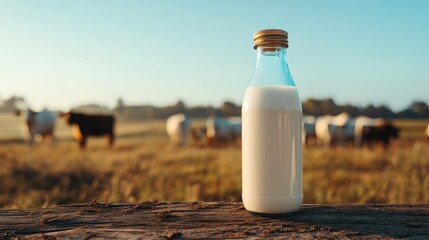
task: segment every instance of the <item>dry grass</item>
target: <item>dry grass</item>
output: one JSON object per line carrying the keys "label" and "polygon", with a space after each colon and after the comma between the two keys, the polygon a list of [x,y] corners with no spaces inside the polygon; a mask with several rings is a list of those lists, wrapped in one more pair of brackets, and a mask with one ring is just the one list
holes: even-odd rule
{"label": "dry grass", "polygon": [[304,155],[304,187],[305,201],[308,203],[344,203],[351,202],[366,203],[370,202],[383,203],[429,202],[429,173],[428,144],[418,143],[414,147],[402,148],[391,148],[387,150],[382,148],[372,149],[345,149],[341,148],[332,150],[328,149],[308,149]]}
{"label": "dry grass", "polygon": [[[239,146],[231,146],[223,148],[210,148],[203,145],[193,143],[189,147],[181,149],[170,146],[161,121],[150,121],[137,123],[119,123],[117,131],[119,136],[115,149],[107,149],[107,139],[90,139],[88,149],[83,151],[71,140],[68,127],[60,123],[59,128],[59,140],[52,145],[41,143],[31,147],[21,142],[12,140],[4,140],[0,145],[0,207],[9,208],[40,207],[75,202],[88,202],[95,198],[99,201],[110,202],[134,202],[148,200],[181,200],[185,201],[202,200],[241,200],[241,150]],[[316,203],[373,202],[384,203],[429,202],[429,144],[419,137],[407,136],[397,141],[387,151],[381,148],[369,149],[340,148],[328,149],[315,147],[304,149],[304,194],[306,203]],[[14,134],[8,133],[8,137]]]}

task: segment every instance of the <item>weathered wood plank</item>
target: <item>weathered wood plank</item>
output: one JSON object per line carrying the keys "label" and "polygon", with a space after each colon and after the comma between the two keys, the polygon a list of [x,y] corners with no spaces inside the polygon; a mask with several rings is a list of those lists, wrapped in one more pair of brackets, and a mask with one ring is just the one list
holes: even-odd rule
{"label": "weathered wood plank", "polygon": [[304,205],[302,209],[296,213],[279,216],[265,216],[248,212],[243,207],[242,203],[230,202],[145,202],[138,204],[103,204],[95,202],[89,204],[73,204],[41,209],[0,210],[0,238],[50,238],[94,239],[111,238],[131,239],[148,238],[165,238],[169,239],[184,238],[260,238],[271,237],[294,238],[399,238],[429,238],[429,204],[405,204],[395,205],[371,204]]}

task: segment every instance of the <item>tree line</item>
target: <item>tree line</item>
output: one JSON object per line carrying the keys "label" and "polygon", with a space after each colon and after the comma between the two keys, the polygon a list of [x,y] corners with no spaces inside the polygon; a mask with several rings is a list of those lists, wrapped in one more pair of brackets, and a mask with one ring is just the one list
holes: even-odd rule
{"label": "tree line", "polygon": [[[422,119],[429,118],[429,107],[424,101],[415,101],[406,108],[400,111],[395,112],[385,105],[376,106],[371,104],[364,107],[355,106],[350,104],[340,105],[335,103],[333,99],[330,98],[326,99],[308,99],[302,102],[303,114],[310,115],[319,116],[328,114],[335,115],[345,112],[349,113],[353,117],[360,115],[364,115],[375,118],[381,117],[388,119],[401,118]],[[181,113],[185,113],[194,118],[205,118],[212,115],[225,116],[225,117],[241,115],[241,105],[238,105],[230,101],[225,101],[219,107],[207,106],[186,106],[183,101],[178,101],[177,103],[169,106],[160,107],[156,107],[152,105],[136,106],[128,106],[124,104],[117,104],[114,110],[119,113],[120,116],[127,119],[137,119],[141,118],[150,119],[164,119],[174,114]]]}
{"label": "tree line", "polygon": [[[212,115],[225,116],[241,116],[241,106],[229,101],[224,101],[219,107],[209,106],[187,106],[181,99],[174,104],[165,106],[143,105],[135,105],[131,106],[124,103],[123,99],[118,99],[116,106],[111,110],[116,114],[118,118],[126,120],[153,119],[165,119],[169,116],[179,113],[184,113],[194,118],[205,118]],[[311,98],[303,101],[302,105],[304,114],[317,116],[329,114],[334,115],[344,112],[349,113],[352,117],[360,115],[364,115],[375,118],[380,117],[388,119],[401,118],[422,119],[429,118],[429,107],[427,103],[422,101],[415,101],[406,108],[395,113],[388,105],[381,105],[377,106],[372,104],[362,107],[349,104],[337,104],[332,98],[322,99],[315,99]],[[0,102],[0,112],[10,112],[27,105],[26,100],[22,97],[14,96],[10,98]]]}

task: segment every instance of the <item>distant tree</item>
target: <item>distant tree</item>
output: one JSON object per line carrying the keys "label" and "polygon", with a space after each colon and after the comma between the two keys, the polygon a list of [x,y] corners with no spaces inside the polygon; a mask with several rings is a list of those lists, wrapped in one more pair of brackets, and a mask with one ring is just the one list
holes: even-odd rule
{"label": "distant tree", "polygon": [[425,115],[429,113],[429,109],[428,105],[424,102],[420,101],[414,101],[409,108],[414,112],[417,114],[421,115]]}
{"label": "distant tree", "polygon": [[375,106],[371,104],[370,104],[362,110],[362,114],[368,116],[368,117],[379,118],[377,117],[386,118],[395,118],[396,116],[396,115],[387,105]]}
{"label": "distant tree", "polygon": [[380,105],[382,106],[378,107],[378,111],[377,111],[380,117],[385,118],[393,118],[397,115],[386,105]]}
{"label": "distant tree", "polygon": [[235,103],[229,101],[225,101],[222,105],[219,110],[220,110],[220,115],[227,116],[239,116],[241,113],[241,107],[236,105]]}
{"label": "distant tree", "polygon": [[330,98],[322,100],[322,108],[324,111],[325,112],[332,115],[336,115],[340,113],[340,110],[332,98]]}
{"label": "distant tree", "polygon": [[377,116],[376,111],[376,107],[374,105],[370,104],[367,106],[362,110],[362,114],[367,116],[370,117],[375,117]]}
{"label": "distant tree", "polygon": [[185,103],[181,100],[179,100],[173,105],[162,107],[154,107],[154,110],[155,118],[164,119],[165,119],[172,115],[176,114],[183,113],[187,114],[187,109]]}
{"label": "distant tree", "polygon": [[186,107],[185,103],[181,100],[178,100],[176,104],[174,106],[175,110],[177,113],[181,113],[186,112]]}
{"label": "distant tree", "polygon": [[429,109],[428,105],[424,102],[420,101],[415,101],[407,108],[397,113],[397,116],[401,118],[429,118]]}
{"label": "distant tree", "polygon": [[360,108],[357,107],[350,104],[346,104],[346,105],[340,107],[341,111],[341,112],[345,112],[349,114],[351,117],[355,117],[361,114],[361,112]]}
{"label": "distant tree", "polygon": [[318,100],[314,99],[307,99],[309,100],[303,102],[303,110],[304,114],[313,115],[318,116],[327,114],[336,115],[340,113],[341,109],[336,104],[333,99],[329,98],[327,99]]}
{"label": "distant tree", "polygon": [[125,105],[123,99],[119,97],[117,101],[117,103],[115,109],[117,112],[122,113],[124,111],[125,107]]}
{"label": "distant tree", "polygon": [[303,111],[304,114],[317,116],[322,115],[322,113],[320,107],[320,101],[315,99],[309,98],[311,99],[308,99],[302,103]]}

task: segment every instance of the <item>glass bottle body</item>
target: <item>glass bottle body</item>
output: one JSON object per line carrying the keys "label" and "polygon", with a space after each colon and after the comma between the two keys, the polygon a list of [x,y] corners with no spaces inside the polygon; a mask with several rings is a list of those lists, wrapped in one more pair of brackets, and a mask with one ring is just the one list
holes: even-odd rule
{"label": "glass bottle body", "polygon": [[292,212],[298,210],[301,206],[303,197],[302,190],[302,109],[299,95],[289,71],[286,61],[286,52],[285,47],[259,46],[257,50],[257,59],[254,73],[245,94],[242,107],[242,196],[244,205],[247,210],[254,212],[273,214]]}

